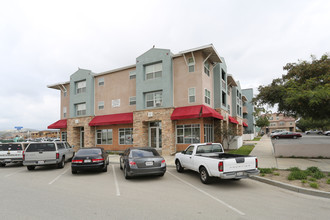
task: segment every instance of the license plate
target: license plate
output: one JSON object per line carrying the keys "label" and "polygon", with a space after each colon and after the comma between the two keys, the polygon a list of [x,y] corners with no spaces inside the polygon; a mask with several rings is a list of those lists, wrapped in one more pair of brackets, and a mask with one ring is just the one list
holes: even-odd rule
{"label": "license plate", "polygon": [[85,161],[84,159],[84,163],[90,163],[92,161],[90,159],[86,159]]}
{"label": "license plate", "polygon": [[148,166],[153,166],[153,162],[147,162],[149,161],[145,162],[145,165]]}
{"label": "license plate", "polygon": [[236,176],[243,176],[245,174],[242,172],[238,172],[237,171]]}
{"label": "license plate", "polygon": [[44,161],[38,161],[38,164],[44,164]]}

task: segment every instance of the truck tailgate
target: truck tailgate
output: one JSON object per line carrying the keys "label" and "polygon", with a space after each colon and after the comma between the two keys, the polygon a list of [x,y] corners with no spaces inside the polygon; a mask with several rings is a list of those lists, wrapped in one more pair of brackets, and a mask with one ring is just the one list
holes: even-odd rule
{"label": "truck tailgate", "polygon": [[25,155],[25,161],[34,161],[54,160],[56,159],[56,152],[54,151],[46,152],[48,151],[41,151],[39,152],[26,152]]}
{"label": "truck tailgate", "polygon": [[254,157],[240,157],[238,158],[225,159],[224,162],[224,171],[222,172],[231,172],[244,171],[249,170],[256,169],[256,158]]}

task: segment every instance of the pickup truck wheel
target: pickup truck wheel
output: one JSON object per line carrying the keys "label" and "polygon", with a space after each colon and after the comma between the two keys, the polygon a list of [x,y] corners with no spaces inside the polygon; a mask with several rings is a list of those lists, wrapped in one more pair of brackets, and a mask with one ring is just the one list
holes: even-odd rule
{"label": "pickup truck wheel", "polygon": [[35,166],[27,166],[27,169],[30,170],[34,170],[35,168]]}
{"label": "pickup truck wheel", "polygon": [[60,169],[64,167],[65,165],[65,159],[63,156],[62,159],[58,165],[58,169],[59,167]]}
{"label": "pickup truck wheel", "polygon": [[205,167],[201,167],[203,168],[200,168],[200,178],[202,182],[202,183],[207,184],[210,182],[210,178],[208,173]]}
{"label": "pickup truck wheel", "polygon": [[185,170],[184,169],[181,165],[180,161],[178,160],[176,160],[175,165],[176,163],[176,168],[177,172],[181,173]]}

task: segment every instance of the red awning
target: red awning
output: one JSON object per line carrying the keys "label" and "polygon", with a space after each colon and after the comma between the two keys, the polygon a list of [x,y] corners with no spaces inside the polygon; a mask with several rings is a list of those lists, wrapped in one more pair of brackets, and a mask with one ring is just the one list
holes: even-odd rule
{"label": "red awning", "polygon": [[171,116],[171,120],[191,119],[196,118],[207,117],[211,117],[219,119],[223,119],[222,115],[217,112],[213,109],[209,107],[202,105],[198,105],[194,106],[188,106],[175,108]]}
{"label": "red awning", "polygon": [[67,119],[62,119],[64,120],[59,120],[56,122],[48,126],[48,129],[56,129],[67,128]]}
{"label": "red awning", "polygon": [[211,117],[223,120],[223,116],[219,113],[214,110],[214,109],[207,106],[204,106],[203,104],[202,109],[202,117]]}
{"label": "red awning", "polygon": [[228,116],[229,120],[230,123],[239,124],[239,122],[234,118],[230,116]]}
{"label": "red awning", "polygon": [[129,124],[133,123],[133,114],[132,112],[130,113],[113,114],[109,115],[96,116],[89,122],[89,126],[99,126],[103,125],[122,124]]}
{"label": "red awning", "polygon": [[246,127],[248,127],[248,125],[244,122],[243,121],[243,126]]}

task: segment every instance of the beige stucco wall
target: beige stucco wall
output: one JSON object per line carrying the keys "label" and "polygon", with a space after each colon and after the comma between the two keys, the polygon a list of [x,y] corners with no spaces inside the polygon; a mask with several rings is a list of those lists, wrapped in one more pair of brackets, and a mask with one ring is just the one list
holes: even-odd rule
{"label": "beige stucco wall", "polygon": [[[95,115],[102,115],[132,112],[136,110],[136,105],[129,105],[129,97],[136,96],[136,79],[129,79],[129,72],[135,70],[135,68],[131,68],[120,71],[103,75],[97,76],[95,78]],[[120,98],[120,107],[112,107],[112,100],[116,100]],[[98,109],[98,105],[99,101],[104,101],[104,109],[100,110]],[[104,78],[104,85],[99,87],[98,82],[99,78]]]}
{"label": "beige stucco wall", "polygon": [[[61,102],[60,109],[61,107],[60,111],[61,113],[60,117],[61,119],[65,119],[69,117],[70,113],[70,84],[65,84],[67,85],[64,85],[67,91],[67,95],[65,96],[64,97],[64,93],[65,92],[61,91]],[[66,118],[64,118],[63,111],[64,106],[65,108],[66,106],[67,110]]]}

